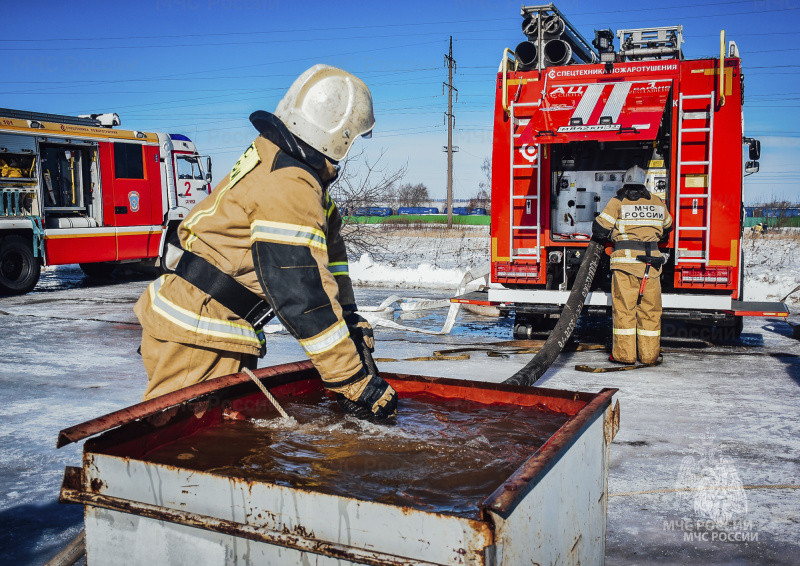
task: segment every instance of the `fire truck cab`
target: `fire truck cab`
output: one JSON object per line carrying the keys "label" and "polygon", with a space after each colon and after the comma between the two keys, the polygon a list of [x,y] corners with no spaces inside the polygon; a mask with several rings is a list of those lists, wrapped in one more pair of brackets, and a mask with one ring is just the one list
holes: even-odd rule
{"label": "fire truck cab", "polygon": [[[492,168],[491,281],[487,296],[462,299],[515,308],[514,336],[520,339],[553,327],[565,303],[592,234],[591,224],[622,185],[623,172],[636,164],[647,171],[646,188],[663,199],[674,218],[674,230],[660,250],[670,257],[662,273],[664,316],[725,330],[732,336],[739,336],[743,315],[788,315],[782,303],[743,303],[743,177],[758,170],[760,143],[743,135],[744,80],[738,47],[721,36],[720,58],[684,59],[681,26],[619,30],[620,50],[614,50],[612,30],[598,30],[591,46],[553,5],[522,7],[523,31],[527,38],[514,50],[506,49],[497,75]],[[597,271],[583,311],[606,316],[611,311],[609,245]]]}
{"label": "fire truck cab", "polygon": [[121,123],[116,113],[75,117],[0,109],[0,294],[19,294],[31,291],[38,281],[42,266],[78,263],[87,274],[97,276],[108,275],[116,265],[134,262],[156,264],[165,242],[192,208],[211,192],[211,159],[199,155],[193,142],[184,135],[114,129]]}

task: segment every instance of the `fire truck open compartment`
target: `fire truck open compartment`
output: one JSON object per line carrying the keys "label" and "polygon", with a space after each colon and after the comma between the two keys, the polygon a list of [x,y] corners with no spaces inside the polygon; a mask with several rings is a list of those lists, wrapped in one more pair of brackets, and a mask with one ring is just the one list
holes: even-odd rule
{"label": "fire truck open compartment", "polygon": [[[553,144],[551,162],[553,168],[551,186],[551,241],[558,242],[584,240],[591,236],[592,223],[621,187],[624,171],[635,165],[665,162],[663,154],[669,145],[643,141],[613,142],[579,141],[566,144]],[[668,186],[665,168],[648,168],[646,184],[648,190],[668,201]]]}
{"label": "fire truck open compartment", "polygon": [[67,143],[48,140],[39,144],[39,153],[41,157],[44,201],[45,228],[62,228],[95,227],[102,225],[102,217],[101,192],[97,190],[99,174],[97,163],[98,152],[96,144],[71,141]]}
{"label": "fire truck open compartment", "polygon": [[0,216],[21,216],[34,213],[34,198],[37,181],[37,161],[35,153],[35,143],[28,139],[21,139],[17,136],[0,133]]}
{"label": "fire truck open compartment", "polygon": [[36,183],[36,161],[35,156],[27,153],[18,153],[6,151],[0,151],[0,182],[7,184],[20,184],[24,185]]}

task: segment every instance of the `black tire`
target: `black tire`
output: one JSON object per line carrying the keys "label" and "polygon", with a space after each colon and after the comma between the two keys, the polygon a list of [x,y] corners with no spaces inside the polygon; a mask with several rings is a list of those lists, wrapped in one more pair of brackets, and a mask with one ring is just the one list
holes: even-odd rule
{"label": "black tire", "polygon": [[744,316],[736,316],[734,326],[734,339],[740,339],[743,331],[744,323]]}
{"label": "black tire", "polygon": [[97,263],[83,263],[79,264],[82,271],[89,277],[100,279],[109,279],[117,265],[111,263],[99,262]]}
{"label": "black tire", "polygon": [[697,339],[714,343],[723,343],[740,339],[743,329],[743,316],[734,316],[731,320],[722,324],[706,325],[686,322],[686,332],[688,338]]}
{"label": "black tire", "polygon": [[19,295],[28,293],[35,287],[39,280],[41,271],[41,263],[33,256],[32,240],[23,238],[19,236],[8,236],[0,240],[0,294]]}
{"label": "black tire", "polygon": [[685,324],[685,333],[680,337],[708,342],[712,342],[714,337],[715,325],[696,323],[698,322],[691,322],[687,321]]}
{"label": "black tire", "polygon": [[722,342],[736,340],[740,340],[743,329],[744,316],[734,316],[731,324],[727,325],[719,325],[715,326],[711,341],[714,342]]}

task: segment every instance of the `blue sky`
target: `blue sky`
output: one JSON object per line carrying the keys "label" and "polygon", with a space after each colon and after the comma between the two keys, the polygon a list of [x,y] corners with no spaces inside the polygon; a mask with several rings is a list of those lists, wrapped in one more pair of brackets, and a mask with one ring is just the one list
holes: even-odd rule
{"label": "blue sky", "polygon": [[[452,34],[457,65],[456,144],[461,148],[454,161],[456,198],[469,198],[477,191],[482,160],[490,155],[494,81],[504,46],[513,48],[524,38],[520,30],[519,2],[503,0],[454,0],[439,2],[292,2],[285,0],[143,0],[136,2],[6,2],[3,11],[5,32],[0,43],[6,62],[0,107],[69,114],[119,112],[124,128],[188,134],[215,163],[215,178],[219,181],[256,135],[247,118],[253,110],[273,110],[293,79],[312,64],[324,61],[360,75],[373,91],[377,123],[373,140],[359,142],[373,161],[383,152],[381,163],[392,169],[408,164],[406,182],[425,182],[434,197],[444,197],[446,178],[446,129],[443,118],[447,102],[441,84],[448,78],[442,61]],[[720,28],[741,47],[746,85],[745,132],[762,140],[761,172],[746,179],[745,200],[751,202],[781,198],[800,201],[800,49],[800,0],[701,0],[692,6],[685,0],[628,2],[567,0],[556,5],[589,40],[595,30],[683,24],[686,57],[718,56]]]}

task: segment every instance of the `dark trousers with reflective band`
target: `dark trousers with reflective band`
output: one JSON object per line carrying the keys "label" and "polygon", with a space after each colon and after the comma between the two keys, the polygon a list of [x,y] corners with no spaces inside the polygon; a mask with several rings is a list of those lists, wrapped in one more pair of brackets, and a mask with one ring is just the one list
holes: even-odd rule
{"label": "dark trousers with reflective band", "polygon": [[635,363],[637,359],[643,363],[656,363],[660,350],[660,334],[662,309],[660,277],[648,277],[641,303],[637,307],[637,300],[642,278],[614,269],[612,277],[613,337],[612,354],[615,360],[626,363]]}

